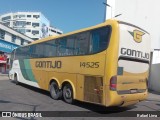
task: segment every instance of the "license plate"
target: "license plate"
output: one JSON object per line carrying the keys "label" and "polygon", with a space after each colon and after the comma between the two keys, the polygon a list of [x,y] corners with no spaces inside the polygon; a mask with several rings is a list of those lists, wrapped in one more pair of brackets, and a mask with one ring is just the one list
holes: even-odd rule
{"label": "license plate", "polygon": [[137,90],[135,89],[130,90],[131,93],[137,93]]}

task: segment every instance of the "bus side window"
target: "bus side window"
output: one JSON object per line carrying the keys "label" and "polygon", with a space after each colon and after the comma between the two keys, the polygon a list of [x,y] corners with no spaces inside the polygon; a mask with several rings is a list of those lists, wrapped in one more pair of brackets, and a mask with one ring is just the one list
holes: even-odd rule
{"label": "bus side window", "polygon": [[106,27],[105,27],[94,30],[91,31],[91,35],[90,48],[90,53],[95,53],[100,52],[106,49],[107,49],[107,48],[109,41],[110,34],[111,30],[111,28],[112,27],[108,26]]}
{"label": "bus side window", "polygon": [[91,53],[95,53],[98,52],[99,48],[99,43],[100,39],[99,34],[95,33],[93,33],[91,34],[91,38],[90,51]]}
{"label": "bus side window", "polygon": [[76,51],[78,56],[79,55],[87,55],[89,52],[89,39],[90,37],[89,32],[87,32],[83,33],[77,34],[77,37],[75,45]]}
{"label": "bus side window", "polygon": [[67,45],[66,54],[69,55],[74,55],[75,45],[75,36],[70,36],[72,37],[68,37],[67,40]]}
{"label": "bus side window", "polygon": [[38,54],[36,54],[36,45],[32,45],[31,47],[30,45],[30,58],[37,58],[38,56]]}
{"label": "bus side window", "polygon": [[42,58],[41,57],[43,58],[44,56],[44,44],[42,43],[38,43],[40,44],[37,44],[36,48],[36,52],[35,52],[38,56],[38,57]]}
{"label": "bus side window", "polygon": [[56,53],[57,49],[57,45],[55,43],[56,40],[51,40],[53,41],[49,41],[44,44],[44,56],[47,57],[53,57],[57,55]]}

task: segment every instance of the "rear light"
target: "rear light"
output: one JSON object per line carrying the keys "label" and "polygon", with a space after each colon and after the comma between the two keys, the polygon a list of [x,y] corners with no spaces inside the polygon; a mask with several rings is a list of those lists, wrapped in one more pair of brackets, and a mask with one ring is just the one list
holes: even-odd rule
{"label": "rear light", "polygon": [[117,85],[117,76],[112,76],[110,80],[110,90],[115,91],[116,91]]}

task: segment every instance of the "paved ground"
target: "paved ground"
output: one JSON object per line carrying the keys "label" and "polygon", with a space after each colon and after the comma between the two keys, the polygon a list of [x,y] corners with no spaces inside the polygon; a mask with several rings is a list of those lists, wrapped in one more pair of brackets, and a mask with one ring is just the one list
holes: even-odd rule
{"label": "paved ground", "polygon": [[[0,75],[0,111],[62,111],[57,115],[61,116],[62,114],[62,117],[50,118],[45,118],[49,120],[56,119],[61,120],[59,119],[63,119],[64,114],[65,116],[69,115],[70,116],[74,115],[78,116],[78,114],[82,114],[86,116],[91,116],[89,117],[66,117],[65,120],[79,119],[81,120],[88,119],[92,120],[95,119],[99,120],[106,119],[112,120],[117,119],[116,117],[113,118],[105,116],[119,116],[122,114],[128,115],[133,114],[135,113],[130,111],[160,111],[160,94],[152,91],[149,95],[148,99],[135,105],[135,106],[123,108],[110,108],[110,109],[95,105],[86,103],[78,102],[77,102],[73,105],[68,104],[61,100],[55,100],[51,99],[49,93],[45,91],[41,90],[25,85],[21,84],[19,85],[15,85],[12,81],[8,80],[8,77],[4,75]],[[118,119],[122,120],[124,118],[122,117],[118,118]],[[126,118],[132,120],[137,118]],[[71,112],[63,112],[65,111],[73,111]],[[22,119],[20,118],[12,118],[15,119]],[[56,113],[57,112],[52,112],[52,114]],[[29,118],[24,118],[24,120],[28,119]],[[74,111],[80,111],[78,112],[72,112]],[[95,114],[95,117],[91,117],[92,115],[94,116]],[[116,109],[117,111],[112,111]],[[31,119],[35,119],[37,118],[33,118]],[[39,120],[39,119],[40,118],[36,119]]]}

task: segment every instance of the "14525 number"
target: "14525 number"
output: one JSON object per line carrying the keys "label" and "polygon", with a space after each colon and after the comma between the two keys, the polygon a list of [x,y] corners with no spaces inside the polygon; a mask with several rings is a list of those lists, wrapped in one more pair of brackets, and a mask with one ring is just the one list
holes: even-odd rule
{"label": "14525 number", "polygon": [[83,68],[99,68],[99,62],[80,62],[80,67]]}

